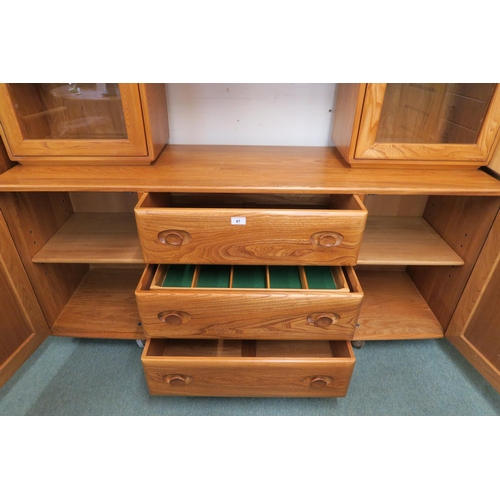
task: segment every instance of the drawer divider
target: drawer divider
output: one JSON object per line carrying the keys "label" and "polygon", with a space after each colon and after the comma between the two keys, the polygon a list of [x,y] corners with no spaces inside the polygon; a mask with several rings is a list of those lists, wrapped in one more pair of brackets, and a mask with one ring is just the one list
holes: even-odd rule
{"label": "drawer divider", "polygon": [[230,274],[229,283],[229,287],[230,289],[233,288],[234,271],[234,267],[235,266],[231,265]]}
{"label": "drawer divider", "polygon": [[195,270],[193,274],[193,278],[191,288],[196,288],[198,283],[201,267],[200,265],[196,265]]}
{"label": "drawer divider", "polygon": [[303,266],[299,266],[299,272],[301,283],[302,289],[309,289],[307,278],[305,270]]}

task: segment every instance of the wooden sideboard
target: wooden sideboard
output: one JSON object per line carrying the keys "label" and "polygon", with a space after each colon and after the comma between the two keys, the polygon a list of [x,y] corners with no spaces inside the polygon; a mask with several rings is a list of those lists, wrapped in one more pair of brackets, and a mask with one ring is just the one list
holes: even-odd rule
{"label": "wooden sideboard", "polygon": [[[363,294],[361,309],[351,336],[351,340],[438,338],[444,336],[497,214],[500,201],[500,182],[481,170],[461,170],[451,172],[350,169],[333,148],[307,148],[168,146],[155,165],[149,167],[37,166],[12,166],[0,176],[1,208],[52,335],[101,338],[144,339],[145,335],[135,296],[145,267],[134,215],[140,192],[180,194],[186,200],[209,192],[214,200],[221,199],[214,193],[263,197],[296,204],[299,199],[322,205],[328,196],[357,194],[368,207],[368,217],[354,271]],[[246,208],[234,212],[241,216]],[[263,257],[260,264],[270,264]]]}
{"label": "wooden sideboard", "polygon": [[[306,147],[197,146],[168,145],[152,165],[18,165],[1,150],[0,209],[12,244],[0,250],[20,260],[32,291],[28,297],[30,309],[42,311],[28,327],[22,322],[20,336],[5,343],[1,372],[4,382],[46,335],[147,340],[142,359],[151,394],[326,397],[345,396],[355,363],[351,342],[439,338],[465,338],[475,346],[475,355],[464,354],[499,390],[498,330],[473,327],[492,303],[498,303],[498,291],[492,286],[498,262],[498,215],[500,204],[500,181],[478,168],[387,167],[383,168],[351,167],[336,148]],[[151,286],[162,265],[194,266],[187,283],[158,290]],[[307,267],[319,267],[331,277],[330,266],[338,266],[344,290],[332,291],[309,284]],[[225,285],[197,284],[207,265],[230,277]],[[296,284],[269,284],[274,267],[289,269],[298,276]],[[249,283],[252,272],[264,276],[258,285],[234,285],[236,271]],[[18,272],[4,266],[4,274]],[[477,351],[485,358],[477,364]]]}

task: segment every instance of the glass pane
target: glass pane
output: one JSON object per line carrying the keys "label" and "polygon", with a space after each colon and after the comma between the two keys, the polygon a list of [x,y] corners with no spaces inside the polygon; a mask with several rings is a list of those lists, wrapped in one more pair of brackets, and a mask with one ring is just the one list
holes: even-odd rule
{"label": "glass pane", "polygon": [[90,84],[38,83],[21,84],[9,84],[9,91],[12,98],[24,139],[126,139],[127,135],[121,98],[118,84],[94,83]]}
{"label": "glass pane", "polygon": [[409,83],[407,84],[387,84],[376,138],[376,142],[383,143],[410,143],[433,144],[440,143],[475,144],[487,111],[496,84],[446,83],[441,84],[429,83]]}

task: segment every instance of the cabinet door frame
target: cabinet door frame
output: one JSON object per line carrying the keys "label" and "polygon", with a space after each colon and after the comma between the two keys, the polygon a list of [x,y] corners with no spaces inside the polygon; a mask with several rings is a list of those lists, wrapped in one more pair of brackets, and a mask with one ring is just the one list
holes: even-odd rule
{"label": "cabinet door frame", "polygon": [[[485,292],[493,290],[497,291],[496,296],[500,298],[500,289],[495,278],[500,270],[500,211],[499,211],[464,291],[446,332],[445,336],[495,389],[500,393],[500,368],[492,363],[477,346],[466,337],[473,327],[475,332],[480,331],[482,339],[486,339],[485,335],[491,335],[491,329],[492,325],[500,329],[499,325],[491,322],[481,314],[481,308],[485,307],[494,314],[498,314],[498,299],[492,303],[484,303]],[[482,323],[485,328],[477,328]],[[490,334],[486,331],[490,327]]]}
{"label": "cabinet door frame", "polygon": [[1,210],[0,211],[0,270],[6,278],[9,284],[9,290],[2,290],[2,293],[10,293],[23,315],[22,320],[32,333],[11,352],[9,356],[0,366],[0,388],[5,383],[50,334],[49,328],[18,253]]}
{"label": "cabinet door frame", "polygon": [[14,160],[18,157],[82,157],[87,158],[109,156],[147,157],[148,153],[139,84],[118,84],[123,108],[128,139],[82,139],[78,140],[72,139],[25,139],[22,132],[10,93],[8,89],[8,83],[0,84],[0,134],[4,136],[10,157]]}
{"label": "cabinet door frame", "polygon": [[497,84],[476,142],[472,144],[461,144],[441,143],[437,144],[409,143],[378,143],[376,139],[387,83],[368,83],[366,89],[354,156],[356,160],[395,160],[400,162],[415,161],[454,162],[467,163],[473,165],[485,165],[490,159],[499,136],[500,124],[500,85]]}

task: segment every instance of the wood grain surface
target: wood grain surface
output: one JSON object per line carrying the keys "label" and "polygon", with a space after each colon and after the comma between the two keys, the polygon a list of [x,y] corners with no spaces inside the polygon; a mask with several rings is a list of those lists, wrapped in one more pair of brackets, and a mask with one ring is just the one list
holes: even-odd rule
{"label": "wood grain surface", "polygon": [[52,335],[77,337],[131,339],[144,338],[134,294],[134,289],[142,274],[142,268],[92,268],[85,277],[81,284],[67,303],[51,330]]}
{"label": "wood grain surface", "polygon": [[[293,343],[284,345],[280,357],[275,347],[273,357],[262,356],[242,357],[244,348],[228,356],[196,356],[196,352],[203,349],[203,345],[193,345],[193,356],[182,356],[168,355],[168,347],[164,348],[164,356],[158,355],[158,351],[166,343],[176,342],[157,339],[149,339],[142,356],[142,360],[150,395],[161,395],[259,397],[340,397],[346,396],[355,361],[351,346],[345,342],[334,342],[330,344],[342,344],[330,347],[330,357],[307,357],[309,342],[299,342],[299,348],[305,355],[287,357],[286,353],[289,347],[293,353]],[[318,388],[312,381],[321,378],[326,383]],[[256,347],[249,350],[256,354],[259,351],[258,342]],[[156,343],[161,343],[160,348],[149,349]],[[172,380],[180,381],[178,386]]]}
{"label": "wood grain surface", "polygon": [[292,193],[401,194],[410,195],[427,194],[500,196],[500,184],[486,173],[478,170],[445,169],[391,168],[389,164],[383,169],[350,168],[335,148],[309,147],[209,146],[193,146],[169,145],[163,151],[155,163],[149,167],[110,165],[106,168],[99,166],[56,165],[50,166],[15,166],[0,177],[0,191],[107,191],[257,193]]}
{"label": "wood grain surface", "polygon": [[369,216],[366,225],[357,264],[372,265],[430,265],[462,266],[464,261],[436,232],[422,217],[373,216]]}
{"label": "wood grain surface", "polygon": [[364,298],[358,322],[359,326],[356,330],[353,340],[391,340],[429,338],[441,338],[444,334],[444,330],[430,309],[405,271],[358,271],[357,274],[364,292]]}
{"label": "wood grain surface", "polygon": [[74,213],[68,220],[33,257],[32,262],[37,263],[125,263],[138,264],[143,262],[142,254],[134,218],[132,214],[110,213]]}
{"label": "wood grain surface", "polygon": [[154,266],[148,266],[135,293],[142,323],[146,334],[151,337],[164,337],[274,339],[352,339],[363,297],[363,293],[353,271],[349,270],[351,292],[299,289],[247,289],[243,290],[224,288],[178,288],[150,289],[154,273]]}
{"label": "wood grain surface", "polygon": [[49,330],[41,309],[17,251],[4,218],[0,210],[0,315],[1,319],[0,326],[0,388],[49,335]]}
{"label": "wood grain surface", "polygon": [[473,271],[446,332],[446,336],[479,372],[500,392],[500,339],[499,332],[500,310],[498,306],[500,299],[500,289],[499,285],[500,275],[500,217],[498,214]]}
{"label": "wood grain surface", "polygon": [[[135,209],[138,231],[145,263],[183,263],[206,264],[210,263],[299,265],[304,264],[355,265],[358,255],[367,213],[359,199],[352,196],[335,198],[338,203],[338,209],[311,209],[247,208],[183,208],[163,206],[155,206],[154,196],[146,195]],[[233,218],[244,220],[244,224],[233,224]],[[172,241],[161,237],[161,233],[172,235]],[[338,241],[331,241],[333,232],[339,236]]]}

